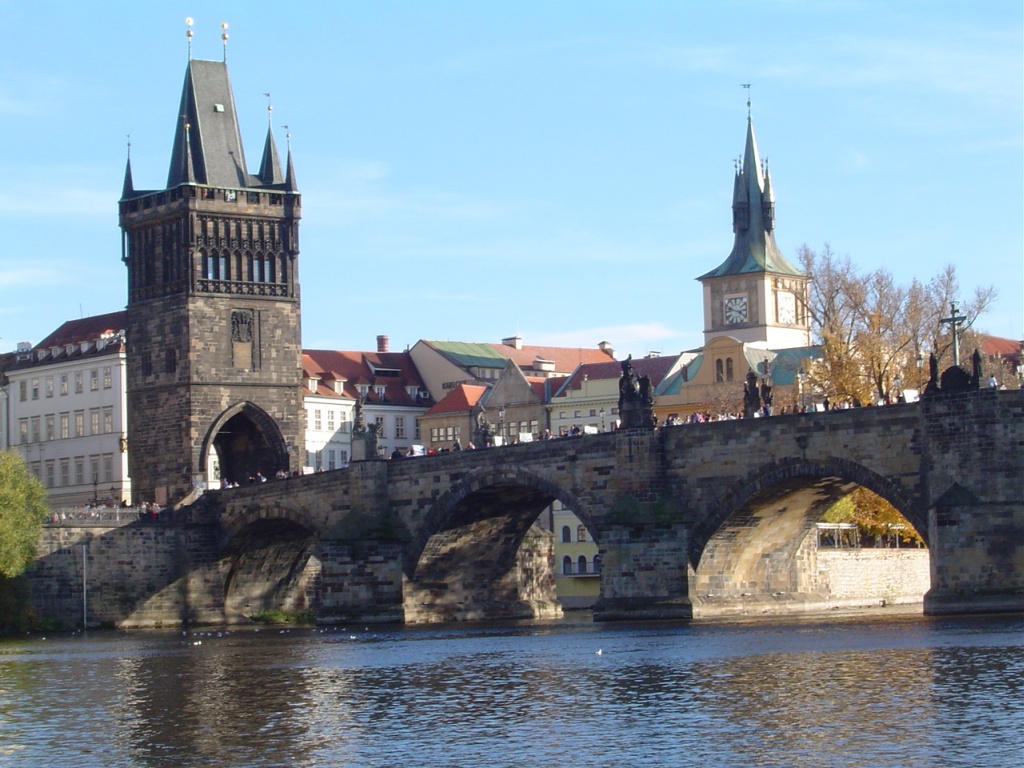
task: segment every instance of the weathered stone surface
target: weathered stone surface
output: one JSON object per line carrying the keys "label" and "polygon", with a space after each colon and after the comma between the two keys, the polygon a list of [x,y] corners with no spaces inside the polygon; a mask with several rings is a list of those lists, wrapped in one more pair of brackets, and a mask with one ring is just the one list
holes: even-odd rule
{"label": "weathered stone surface", "polygon": [[[112,623],[130,624],[158,614],[154,600],[166,605],[162,620],[224,614],[225,584],[254,526],[272,524],[306,533],[281,540],[281,551],[261,562],[300,563],[303,552],[316,552],[321,573],[304,581],[296,575],[291,590],[304,589],[324,615],[386,617],[416,621],[544,614],[555,595],[547,590],[550,556],[521,554],[532,523],[555,498],[576,512],[599,544],[603,565],[597,614],[606,618],[683,616],[711,609],[711,603],[811,604],[843,599],[835,582],[826,580],[807,537],[827,504],[859,484],[893,503],[930,545],[931,587],[925,602],[927,612],[1024,610],[1024,403],[1018,393],[983,390],[915,404],[614,433],[395,461],[358,462],[348,469],[211,493],[178,517],[182,530],[151,534],[163,549],[152,554],[117,543],[104,572],[109,583],[129,580],[132,597],[104,611]],[[51,593],[73,592],[72,557],[55,546],[40,568],[53,567]],[[344,519],[353,513],[382,520],[367,542],[341,541]]]}

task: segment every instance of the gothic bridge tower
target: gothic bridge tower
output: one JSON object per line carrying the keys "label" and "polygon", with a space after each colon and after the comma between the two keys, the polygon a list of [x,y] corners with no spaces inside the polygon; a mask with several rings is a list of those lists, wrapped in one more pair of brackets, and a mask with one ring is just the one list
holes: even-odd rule
{"label": "gothic bridge tower", "polygon": [[774,349],[801,347],[810,345],[810,329],[807,309],[809,282],[803,271],[791,264],[780,251],[775,240],[775,201],[769,170],[760,161],[748,101],[748,118],[745,149],[734,178],[733,215],[734,246],[726,260],[715,269],[697,278],[703,283],[705,327],[705,344],[715,337],[728,336],[755,347]]}
{"label": "gothic bridge tower", "polygon": [[129,158],[120,205],[122,256],[128,272],[127,337],[128,446],[130,471],[137,499],[176,505],[202,486],[225,479],[242,483],[259,473],[267,477],[296,466],[304,443],[301,392],[300,302],[298,272],[300,201],[289,147],[284,174],[270,125],[258,174],[247,171],[226,62],[190,59],[186,70],[166,189],[154,191],[135,190]]}

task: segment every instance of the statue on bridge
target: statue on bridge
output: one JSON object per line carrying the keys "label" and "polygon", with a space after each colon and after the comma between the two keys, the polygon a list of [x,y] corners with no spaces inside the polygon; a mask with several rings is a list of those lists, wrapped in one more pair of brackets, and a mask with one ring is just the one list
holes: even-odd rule
{"label": "statue on bridge", "polygon": [[648,429],[654,428],[656,421],[653,410],[653,388],[649,376],[645,374],[638,379],[633,370],[631,355],[621,363],[622,372],[619,383],[619,399],[618,403],[621,429],[643,428]]}
{"label": "statue on bridge", "polygon": [[354,424],[352,436],[352,461],[375,460],[380,458],[378,450],[378,423],[366,425],[361,399],[357,399],[355,405]]}

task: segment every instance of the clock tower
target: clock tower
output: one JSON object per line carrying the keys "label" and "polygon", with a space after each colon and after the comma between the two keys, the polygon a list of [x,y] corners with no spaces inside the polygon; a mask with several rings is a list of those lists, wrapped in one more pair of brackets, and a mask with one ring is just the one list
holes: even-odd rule
{"label": "clock tower", "polygon": [[807,312],[808,278],[802,271],[791,264],[778,249],[774,236],[774,199],[769,170],[760,161],[751,117],[748,112],[747,134],[743,159],[737,165],[734,181],[733,216],[734,246],[726,260],[715,269],[698,278],[703,285],[705,344],[715,337],[727,336],[752,346],[769,349],[801,347],[810,345],[809,321]]}
{"label": "clock tower", "polygon": [[127,449],[135,499],[173,505],[193,498],[196,492],[223,482],[247,483],[298,467],[303,439],[299,286],[298,271],[300,201],[289,147],[284,174],[270,124],[258,174],[247,171],[226,61],[188,60],[166,188],[158,190],[136,190],[128,162],[120,205],[123,260],[127,268]]}

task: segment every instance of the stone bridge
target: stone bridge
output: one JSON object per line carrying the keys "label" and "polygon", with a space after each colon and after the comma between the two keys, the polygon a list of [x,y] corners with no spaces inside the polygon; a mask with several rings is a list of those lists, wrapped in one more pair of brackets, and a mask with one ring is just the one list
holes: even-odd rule
{"label": "stone bridge", "polygon": [[[551,542],[532,523],[556,499],[576,512],[599,545],[602,561],[596,619],[684,618],[725,612],[827,603],[827,586],[816,582],[811,532],[824,511],[837,497],[863,486],[894,504],[930,546],[931,587],[924,599],[927,614],[1024,610],[1024,403],[1021,393],[987,390],[932,398],[921,403],[611,433],[403,460],[356,462],[351,468],[212,493],[158,528],[166,534],[160,572],[138,596],[124,594],[109,608],[97,603],[97,619],[124,626],[181,622],[230,622],[268,608],[314,608],[320,621],[428,621],[550,616],[559,613],[552,586]],[[115,569],[106,578],[125,580]]]}

